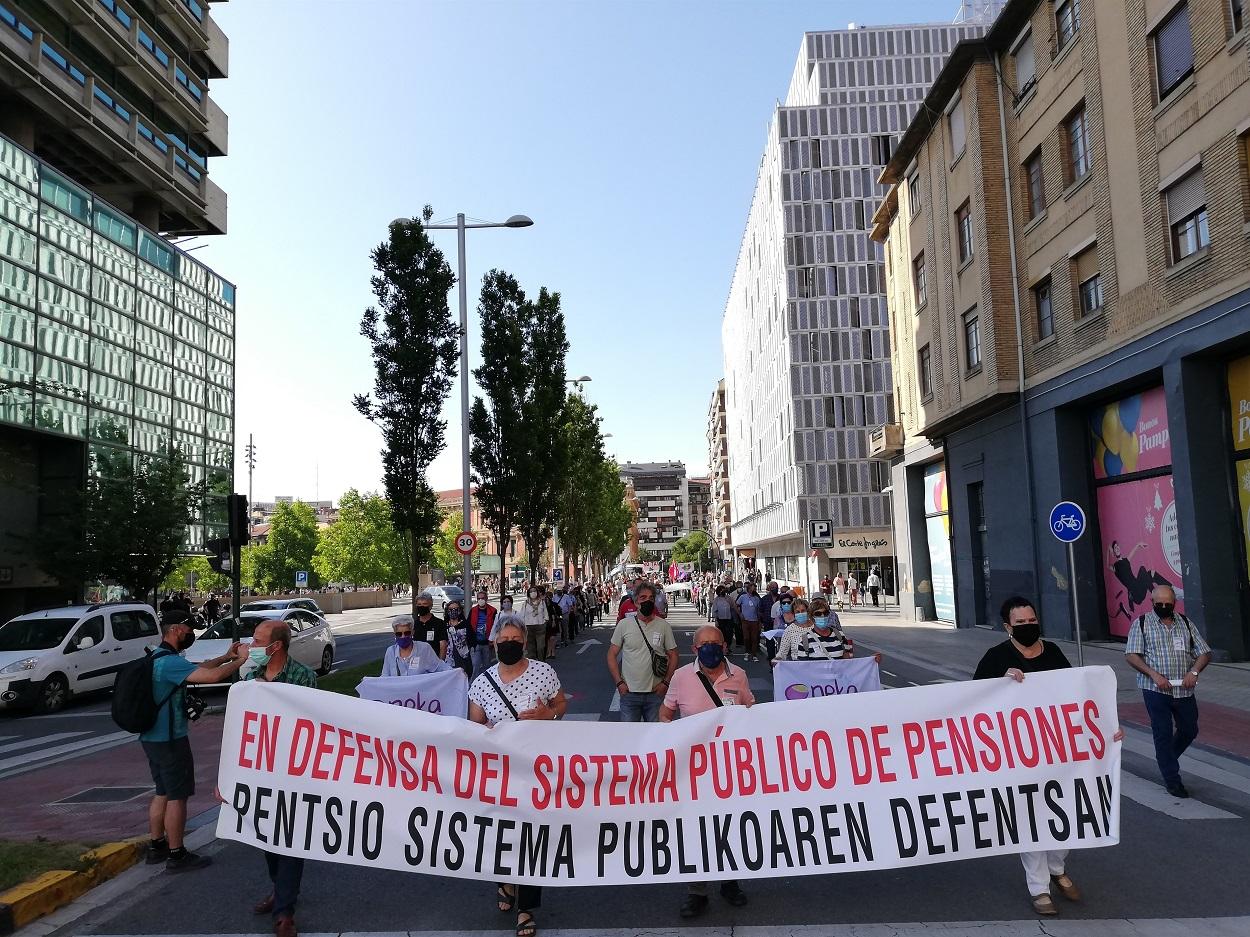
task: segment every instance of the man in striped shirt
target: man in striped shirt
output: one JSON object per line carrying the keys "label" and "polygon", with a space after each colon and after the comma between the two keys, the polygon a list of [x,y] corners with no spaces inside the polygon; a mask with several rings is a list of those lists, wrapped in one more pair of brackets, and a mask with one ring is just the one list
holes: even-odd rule
{"label": "man in striped shirt", "polygon": [[1138,673],[1137,679],[1151,722],[1157,761],[1168,793],[1181,799],[1190,796],[1180,777],[1178,759],[1198,735],[1198,710],[1194,692],[1200,674],[1211,660],[1211,649],[1189,619],[1175,611],[1176,596],[1171,586],[1160,584],[1152,592],[1153,608],[1130,625],[1125,651],[1127,661]]}

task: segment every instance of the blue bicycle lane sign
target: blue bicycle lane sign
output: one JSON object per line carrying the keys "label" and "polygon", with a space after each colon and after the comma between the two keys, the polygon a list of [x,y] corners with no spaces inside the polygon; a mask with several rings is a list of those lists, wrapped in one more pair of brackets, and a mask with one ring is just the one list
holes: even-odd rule
{"label": "blue bicycle lane sign", "polygon": [[1063,543],[1072,543],[1079,539],[1086,530],[1086,518],[1083,509],[1073,502],[1063,501],[1054,506],[1050,514],[1050,528],[1055,537]]}

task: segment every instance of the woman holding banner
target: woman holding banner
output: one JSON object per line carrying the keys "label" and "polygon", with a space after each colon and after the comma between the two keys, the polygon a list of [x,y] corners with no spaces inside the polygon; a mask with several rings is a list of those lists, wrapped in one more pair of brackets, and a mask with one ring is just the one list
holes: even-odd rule
{"label": "woman holding banner", "polygon": [[[524,657],[528,631],[522,622],[509,619],[500,623],[495,636],[495,648],[498,662],[476,678],[469,689],[469,719],[492,728],[507,721],[560,719],[568,706],[558,677],[551,665]],[[518,911],[516,937],[536,937],[537,926],[532,912],[541,905],[541,886],[497,883],[497,902],[500,912]]]}
{"label": "woman holding banner", "polygon": [[405,614],[393,618],[392,625],[395,641],[385,652],[381,676],[386,677],[397,677],[445,671],[451,669],[449,664],[439,660],[437,653],[428,642],[414,640],[414,620],[412,615]]}

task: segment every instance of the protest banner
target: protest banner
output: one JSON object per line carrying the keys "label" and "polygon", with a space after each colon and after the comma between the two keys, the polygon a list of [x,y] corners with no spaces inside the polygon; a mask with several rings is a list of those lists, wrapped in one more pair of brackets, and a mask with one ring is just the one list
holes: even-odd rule
{"label": "protest banner", "polygon": [[773,699],[792,701],[881,690],[879,666],[873,658],[790,661],[777,661],[773,671]]}
{"label": "protest banner", "polygon": [[468,682],[465,674],[459,667],[444,672],[391,677],[364,677],[355,690],[362,699],[382,702],[439,715],[447,715],[465,719],[468,713]]}
{"label": "protest banner", "polygon": [[1104,846],[1118,843],[1120,759],[1114,673],[1106,666],[1031,674],[1020,685],[1007,678],[711,710],[670,724],[524,722],[485,726],[292,686],[249,681],[230,688],[219,771],[221,808],[216,835],[283,854],[357,865],[473,879],[569,886],[804,875],[892,868],[1019,852]]}

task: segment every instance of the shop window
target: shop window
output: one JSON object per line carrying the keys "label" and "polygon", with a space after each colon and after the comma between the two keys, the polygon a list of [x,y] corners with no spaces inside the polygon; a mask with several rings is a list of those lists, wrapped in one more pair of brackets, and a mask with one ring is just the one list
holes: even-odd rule
{"label": "shop window", "polygon": [[1178,87],[1193,71],[1194,56],[1187,3],[1180,3],[1156,30],[1153,39],[1154,58],[1158,96],[1161,101]]}
{"label": "shop window", "polygon": [[1164,193],[1168,217],[1172,258],[1173,264],[1195,254],[1209,246],[1210,240],[1203,173],[1199,168],[1168,188]]}

